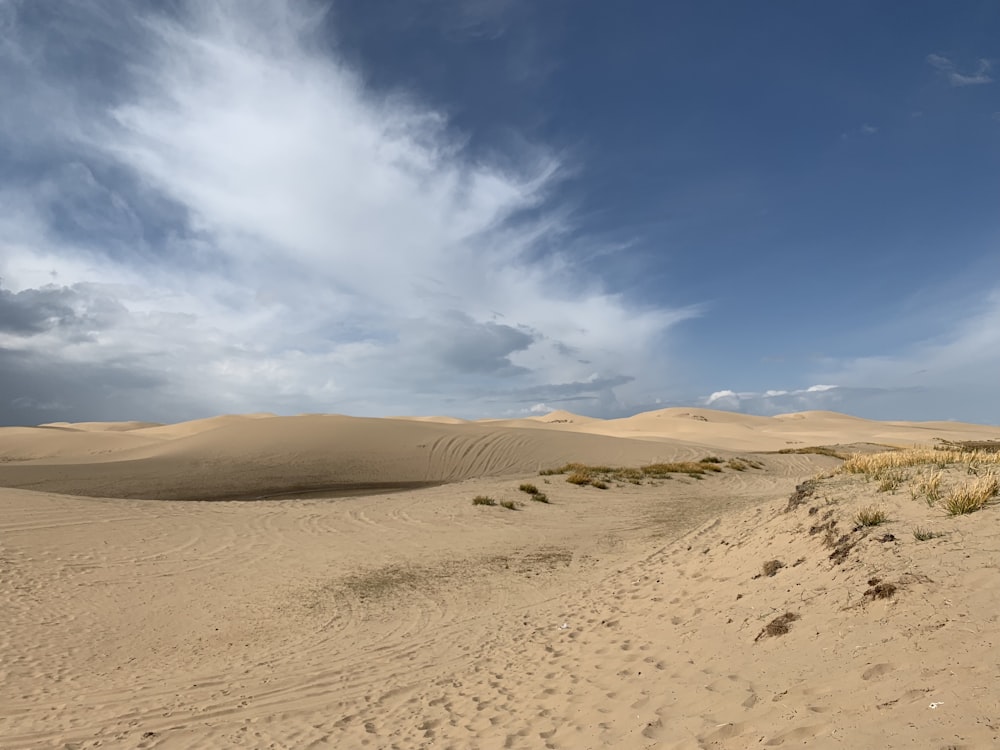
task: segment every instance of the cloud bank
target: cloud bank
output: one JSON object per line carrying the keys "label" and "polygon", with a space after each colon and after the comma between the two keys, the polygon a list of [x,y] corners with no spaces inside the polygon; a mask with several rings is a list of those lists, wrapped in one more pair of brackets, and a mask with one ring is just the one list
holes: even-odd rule
{"label": "cloud bank", "polygon": [[0,394],[0,422],[30,422],[42,419],[177,419],[228,411],[341,411],[375,414],[442,411],[480,417],[521,403],[583,398],[607,411],[661,382],[668,370],[664,337],[672,326],[697,314],[696,308],[639,307],[578,269],[573,224],[555,198],[571,166],[543,144],[475,160],[445,116],[403,92],[374,92],[334,55],[317,8],[300,2],[185,3],[180,13],[136,12],[130,3],[5,4],[2,83],[14,94],[0,119],[0,147],[18,156],[0,187]]}

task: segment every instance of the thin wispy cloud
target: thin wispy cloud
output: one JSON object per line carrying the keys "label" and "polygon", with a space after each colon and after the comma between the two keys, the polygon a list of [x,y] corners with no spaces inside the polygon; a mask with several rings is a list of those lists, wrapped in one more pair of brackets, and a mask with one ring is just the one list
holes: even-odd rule
{"label": "thin wispy cloud", "polygon": [[[889,354],[848,358],[824,358],[811,376],[825,383],[797,389],[778,388],[761,391],[720,390],[702,398],[701,403],[708,407],[765,415],[804,410],[827,409],[894,419],[912,419],[915,412],[923,419],[962,418],[969,421],[988,419],[997,392],[993,374],[1000,373],[1000,290],[995,290],[980,300],[969,300],[945,334],[931,337],[917,335],[913,341]],[[980,417],[969,411],[969,404],[978,402],[983,408]]]}
{"label": "thin wispy cloud", "polygon": [[944,75],[952,86],[959,87],[989,84],[993,82],[991,74],[992,64],[990,60],[981,58],[977,61],[976,66],[971,72],[962,73],[954,61],[943,55],[932,53],[925,58],[931,66]]}

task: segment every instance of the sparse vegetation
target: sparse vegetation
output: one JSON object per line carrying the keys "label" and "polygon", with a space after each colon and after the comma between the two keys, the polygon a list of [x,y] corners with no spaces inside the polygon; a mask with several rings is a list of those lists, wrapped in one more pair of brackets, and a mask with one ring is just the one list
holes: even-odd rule
{"label": "sparse vegetation", "polygon": [[913,536],[918,541],[925,541],[942,536],[941,533],[932,531],[918,526],[913,529]]}
{"label": "sparse vegetation", "polygon": [[539,489],[533,484],[527,483],[523,483],[519,486],[519,490],[530,495],[536,495],[540,493]]}
{"label": "sparse vegetation", "polygon": [[942,497],[940,501],[941,506],[950,515],[960,515],[979,511],[994,500],[1000,493],[1000,478],[994,474],[988,474],[974,481],[958,487]]}
{"label": "sparse vegetation", "polygon": [[859,509],[855,516],[855,521],[858,526],[867,527],[872,527],[877,526],[887,521],[888,517],[886,511],[879,506],[871,505]]}
{"label": "sparse vegetation", "polygon": [[[590,485],[605,490],[611,482],[641,485],[644,481],[651,480],[669,479],[673,474],[682,474],[696,478],[702,478],[711,473],[723,472],[722,458],[710,457],[697,461],[664,462],[651,464],[641,467],[615,467],[572,463],[556,468],[541,470],[540,476],[566,475],[566,482],[580,486]],[[759,464],[753,468],[759,468]]]}
{"label": "sparse vegetation", "polygon": [[488,496],[479,495],[473,498],[472,504],[476,506],[496,506],[496,500]]}
{"label": "sparse vegetation", "polygon": [[869,582],[870,586],[864,593],[865,598],[870,599],[887,599],[892,597],[897,593],[897,588],[893,583],[882,582],[877,579],[871,579]]}
{"label": "sparse vegetation", "polygon": [[965,452],[975,452],[1000,453],[1000,440],[987,440],[977,441],[973,440],[965,441],[950,441],[943,439],[939,439],[941,444],[935,447],[936,450],[945,450]]}
{"label": "sparse vegetation", "polygon": [[949,446],[932,449],[917,448],[868,454],[856,454],[850,458],[839,468],[844,473],[863,474],[870,478],[877,478],[883,475],[886,470],[929,465],[942,469],[954,464],[971,465],[1000,465],[1000,452],[988,451],[980,449],[970,450],[953,448]]}
{"label": "sparse vegetation", "polygon": [[519,506],[515,501],[511,500],[503,500],[498,504],[502,507],[508,510],[517,510]]}
{"label": "sparse vegetation", "polygon": [[541,492],[537,492],[530,495],[530,499],[533,501],[548,504],[550,501],[546,494]]}
{"label": "sparse vegetation", "polygon": [[779,570],[785,567],[785,565],[781,560],[776,559],[765,562],[763,565],[762,571],[764,576],[771,577],[775,576]]}
{"label": "sparse vegetation", "polygon": [[929,506],[934,506],[942,497],[941,483],[944,473],[940,470],[933,472],[928,471],[918,477],[915,485],[911,486],[911,495],[916,499],[923,496]]}
{"label": "sparse vegetation", "polygon": [[798,614],[791,612],[788,612],[775,618],[768,623],[762,630],[755,639],[756,642],[763,638],[780,636],[786,634],[790,631],[790,624],[796,620],[800,619]]}
{"label": "sparse vegetation", "polygon": [[391,565],[385,567],[351,575],[344,578],[342,582],[342,586],[360,599],[374,599],[384,597],[396,590],[402,588],[415,586],[425,579],[425,573],[417,568],[399,565]]}
{"label": "sparse vegetation", "polygon": [[894,492],[907,478],[903,471],[898,469],[891,469],[883,472],[878,478],[878,492]]}
{"label": "sparse vegetation", "polygon": [[785,509],[786,513],[794,510],[805,503],[815,492],[818,486],[818,481],[814,480],[807,480],[798,485],[795,490],[790,496]]}
{"label": "sparse vegetation", "polygon": [[778,450],[777,454],[811,454],[822,455],[844,460],[850,458],[850,456],[838,451],[832,447],[828,446],[809,446],[798,448],[787,448]]}

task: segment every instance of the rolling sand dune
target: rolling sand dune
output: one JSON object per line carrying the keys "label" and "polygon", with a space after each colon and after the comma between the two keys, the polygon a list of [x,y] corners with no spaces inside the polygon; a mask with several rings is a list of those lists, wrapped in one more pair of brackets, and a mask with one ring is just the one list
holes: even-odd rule
{"label": "rolling sand dune", "polygon": [[[890,491],[855,474],[836,473],[842,461],[829,455],[773,452],[813,445],[931,445],[935,439],[997,440],[1000,429],[951,423],[880,423],[823,413],[756,418],[697,409],[670,409],[621,420],[593,420],[564,412],[525,420],[367,419],[323,415],[224,417],[184,424],[116,429],[66,424],[0,430],[0,748],[630,748],[869,747],[984,748],[1000,746],[1000,658],[1000,550],[997,507],[954,518],[910,494],[924,475],[914,468]],[[632,483],[621,478],[603,490],[537,471],[572,461],[636,467],[712,455],[719,470]],[[943,469],[945,489],[990,473],[988,466]],[[870,503],[886,510],[889,520],[876,528],[857,525],[857,510]],[[478,495],[520,503],[516,510],[472,504]],[[534,502],[519,486],[532,483],[550,502]],[[268,502],[228,501],[267,495]]]}

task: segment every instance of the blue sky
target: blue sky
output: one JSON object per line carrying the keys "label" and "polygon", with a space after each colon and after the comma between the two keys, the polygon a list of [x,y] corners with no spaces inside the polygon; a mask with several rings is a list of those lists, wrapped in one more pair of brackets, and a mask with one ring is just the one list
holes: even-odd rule
{"label": "blue sky", "polygon": [[607,418],[674,405],[706,406],[764,414],[826,408],[872,418],[1000,422],[1000,7],[996,2],[623,3],[507,0],[170,2],[0,1],[0,424],[120,419],[177,420],[228,412],[522,416],[559,408]]}

